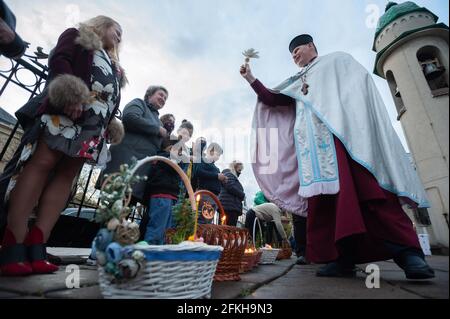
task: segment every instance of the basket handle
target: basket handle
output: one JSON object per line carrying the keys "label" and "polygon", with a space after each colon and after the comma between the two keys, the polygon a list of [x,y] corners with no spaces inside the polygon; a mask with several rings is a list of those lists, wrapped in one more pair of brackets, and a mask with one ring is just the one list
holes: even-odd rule
{"label": "basket handle", "polygon": [[219,220],[221,220],[223,216],[226,216],[223,206],[220,201],[215,194],[207,190],[199,190],[194,193],[194,198],[195,198],[199,195],[207,195],[212,198],[216,205],[217,205],[219,212]]}
{"label": "basket handle", "polygon": [[196,204],[195,199],[194,192],[189,179],[182,169],[175,163],[169,159],[161,156],[150,156],[152,157],[147,157],[143,159],[139,160],[134,168],[131,172],[133,176],[139,168],[143,165],[149,162],[157,161],[161,161],[165,163],[175,170],[181,178],[187,190],[191,206],[193,210],[196,210]]}
{"label": "basket handle", "polygon": [[261,226],[259,219],[255,216],[255,217],[253,225],[253,244],[256,249],[256,224],[258,224],[258,227],[260,232],[261,240],[263,241],[262,227]]}

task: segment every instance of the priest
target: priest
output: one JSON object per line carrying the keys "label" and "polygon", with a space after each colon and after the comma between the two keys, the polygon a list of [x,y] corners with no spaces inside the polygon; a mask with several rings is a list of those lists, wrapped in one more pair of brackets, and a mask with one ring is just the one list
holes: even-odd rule
{"label": "priest", "polygon": [[[248,81],[259,98],[253,120],[253,169],[259,185],[269,200],[281,208],[307,217],[307,259],[312,262],[326,264],[316,272],[318,276],[342,277],[355,276],[355,264],[392,259],[404,270],[407,279],[428,279],[434,277],[434,271],[427,265],[411,221],[402,208],[403,203],[415,207],[429,207],[424,189],[391,123],[382,99],[369,73],[351,55],[341,52],[320,56],[311,36],[305,34],[294,37],[289,46],[293,61],[301,70],[272,90],[267,89],[253,74],[248,63],[241,66],[240,73]],[[267,162],[267,154],[271,154]]]}

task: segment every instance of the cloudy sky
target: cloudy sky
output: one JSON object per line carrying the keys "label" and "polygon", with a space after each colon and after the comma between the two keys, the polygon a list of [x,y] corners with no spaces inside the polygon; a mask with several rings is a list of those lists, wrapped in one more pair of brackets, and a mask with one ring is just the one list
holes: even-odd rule
{"label": "cloudy sky", "polygon": [[[268,87],[275,86],[298,70],[292,62],[287,47],[292,38],[301,33],[310,33],[314,38],[321,55],[336,51],[345,51],[351,54],[369,70],[373,69],[375,54],[371,50],[377,19],[384,11],[386,0],[226,0],[130,0],[126,1],[106,0],[73,1],[59,0],[5,0],[17,16],[17,31],[34,48],[41,45],[47,53],[55,44],[58,37],[65,29],[99,14],[111,16],[123,26],[123,43],[120,57],[131,84],[123,91],[122,109],[132,98],[142,97],[147,87],[152,84],[161,84],[169,89],[169,99],[162,113],[174,113],[178,124],[184,119],[190,119],[195,125],[194,137],[203,136],[224,144],[226,135],[225,158],[217,165],[224,168],[232,159],[248,159],[248,138],[252,115],[256,100],[255,94],[239,74],[239,67],[244,61],[241,51],[253,47],[259,51],[261,59],[252,61],[253,73]],[[11,87],[0,97],[0,106],[12,113],[27,100],[27,96],[22,92]],[[444,0],[416,0],[417,5],[426,7],[440,17],[439,21],[448,24],[448,2]],[[384,99],[395,128],[404,141],[387,85],[383,79],[373,76]],[[241,178],[246,191],[250,204],[258,187],[248,163]],[[0,58],[0,69],[7,69],[7,62]]]}

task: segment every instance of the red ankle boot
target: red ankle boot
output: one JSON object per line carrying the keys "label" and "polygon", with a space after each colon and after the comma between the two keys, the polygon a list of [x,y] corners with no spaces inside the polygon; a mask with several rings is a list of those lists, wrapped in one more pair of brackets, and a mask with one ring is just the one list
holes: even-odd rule
{"label": "red ankle boot", "polygon": [[33,226],[30,230],[24,243],[27,248],[29,261],[31,262],[31,266],[33,273],[38,274],[45,274],[52,273],[58,270],[59,267],[47,261],[47,256],[43,233],[37,226]]}
{"label": "red ankle boot", "polygon": [[30,264],[28,261],[26,248],[24,244],[17,244],[14,234],[7,228],[5,231],[0,252],[0,271],[1,275],[8,276],[23,276],[28,275],[32,273],[32,269]]}

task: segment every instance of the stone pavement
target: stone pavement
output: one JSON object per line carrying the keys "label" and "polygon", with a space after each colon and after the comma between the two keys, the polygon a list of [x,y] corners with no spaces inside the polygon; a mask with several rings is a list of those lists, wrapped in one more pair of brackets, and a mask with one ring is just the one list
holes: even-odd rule
{"label": "stone pavement", "polygon": [[360,299],[449,299],[449,256],[433,256],[427,258],[428,263],[434,268],[436,276],[434,279],[425,281],[413,281],[407,280],[402,270],[392,261],[380,262],[375,264],[379,266],[380,272],[380,288],[368,289],[366,286],[366,280],[367,276],[364,271],[367,265],[358,265],[359,270],[356,278],[323,278],[315,276],[315,272],[319,265],[296,266],[284,276],[262,287],[245,298],[248,299]]}
{"label": "stone pavement", "polygon": [[[427,259],[436,272],[436,278],[430,281],[420,282],[409,281],[405,279],[403,272],[391,261],[377,263],[381,271],[380,289],[367,289],[365,283],[366,276],[361,270],[356,278],[351,279],[331,278],[318,278],[313,274],[319,265],[298,266],[294,264],[295,259],[279,261],[273,265],[261,265],[252,271],[241,276],[241,281],[235,282],[213,282],[212,299],[234,299],[238,298],[255,299],[332,299],[336,298],[395,299],[426,299],[430,298],[449,299],[449,258],[445,256],[433,256]],[[74,249],[60,248],[58,249],[49,249],[49,253],[59,256],[63,265],[57,273],[49,275],[42,275],[19,278],[0,277],[0,299],[10,298],[41,299],[97,299],[102,298],[98,283],[98,279],[96,267],[82,265],[89,254],[89,250],[83,249]],[[66,264],[80,263],[80,289],[67,289],[66,284]]]}

